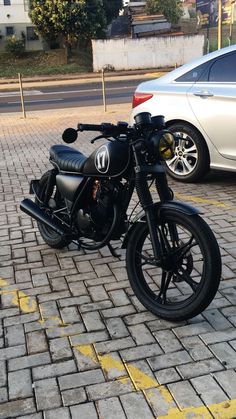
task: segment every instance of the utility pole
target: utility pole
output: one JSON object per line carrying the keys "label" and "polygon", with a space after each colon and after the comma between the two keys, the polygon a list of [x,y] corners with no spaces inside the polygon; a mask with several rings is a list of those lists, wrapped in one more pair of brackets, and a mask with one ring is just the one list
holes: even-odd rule
{"label": "utility pole", "polygon": [[218,50],[222,48],[222,0],[218,0]]}

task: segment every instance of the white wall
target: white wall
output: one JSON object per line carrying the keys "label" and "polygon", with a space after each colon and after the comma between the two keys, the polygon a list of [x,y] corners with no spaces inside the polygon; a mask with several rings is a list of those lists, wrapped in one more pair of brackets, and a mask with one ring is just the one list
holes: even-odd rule
{"label": "white wall", "polygon": [[93,68],[95,72],[101,70],[105,66],[109,64],[113,66],[115,70],[126,70],[152,68],[159,68],[169,66],[181,65],[193,59],[203,55],[204,35],[183,35],[185,36],[157,37],[152,37],[136,39],[124,38],[126,39],[98,40],[92,40],[93,54]]}
{"label": "white wall", "polygon": [[11,5],[7,6],[4,6],[3,1],[4,0],[0,0],[0,24],[6,24],[9,26],[14,26],[14,24],[19,23],[30,23],[31,21],[28,15],[28,11],[25,11],[24,2],[24,0],[11,0]]}

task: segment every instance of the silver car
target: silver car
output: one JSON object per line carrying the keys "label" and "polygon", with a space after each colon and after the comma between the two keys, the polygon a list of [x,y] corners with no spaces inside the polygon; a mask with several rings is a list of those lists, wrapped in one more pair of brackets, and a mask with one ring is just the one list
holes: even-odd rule
{"label": "silver car", "polygon": [[182,66],[160,78],[142,83],[138,86],[133,98],[132,122],[136,113],[145,112],[150,112],[153,116],[164,115],[169,129],[179,137],[176,144],[174,157],[167,162],[167,171],[173,178],[187,182],[194,182],[203,177],[211,168],[232,171],[236,171],[236,45],[209,54]]}

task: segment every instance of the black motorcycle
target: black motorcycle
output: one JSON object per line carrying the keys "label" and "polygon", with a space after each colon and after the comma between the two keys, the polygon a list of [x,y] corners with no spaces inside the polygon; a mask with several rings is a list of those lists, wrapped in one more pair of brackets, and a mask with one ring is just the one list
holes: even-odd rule
{"label": "black motorcycle", "polygon": [[[77,243],[79,248],[94,250],[108,246],[113,256],[118,256],[111,242],[123,238],[122,248],[126,249],[126,264],[129,281],[136,296],[148,310],[165,319],[178,321],[190,318],[199,314],[210,304],[217,291],[221,275],[221,259],[218,244],[210,228],[199,215],[199,211],[189,205],[173,200],[173,193],[167,183],[164,160],[172,157],[175,146],[175,138],[165,127],[164,116],[153,117],[148,113],[140,113],[135,118],[135,124],[131,127],[126,123],[120,122],[116,125],[105,123],[99,125],[79,124],[77,130],[69,128],[64,131],[63,140],[67,143],[72,143],[77,139],[78,131],[94,131],[102,133],[91,141],[103,138],[108,140],[88,157],[71,147],[56,144],[50,148],[50,161],[54,168],[43,175],[41,179],[31,181],[30,192],[36,194],[35,202],[25,198],[21,203],[21,210],[37,220],[40,233],[45,242],[53,248],[62,248],[73,242]],[[140,205],[143,210],[132,220],[127,214],[132,195],[136,189]],[[153,196],[158,193],[158,202],[154,202]]]}

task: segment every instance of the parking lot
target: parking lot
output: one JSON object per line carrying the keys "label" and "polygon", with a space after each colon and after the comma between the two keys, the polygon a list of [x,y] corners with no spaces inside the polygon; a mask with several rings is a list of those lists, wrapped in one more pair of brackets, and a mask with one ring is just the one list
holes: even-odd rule
{"label": "parking lot", "polygon": [[[218,418],[231,419],[236,417],[236,221],[236,173],[212,173],[200,184],[183,184],[170,181],[177,199],[187,202],[201,209],[203,218],[209,223],[217,238],[221,249],[223,268],[221,285],[214,301],[202,314],[187,322],[173,323],[162,320],[145,310],[133,294],[127,279],[124,251],[119,261],[112,256],[107,248],[94,252],[79,251],[73,243],[69,249],[55,250],[44,244],[32,219],[19,211],[19,204],[22,198],[28,196],[29,180],[40,177],[49,168],[48,151],[50,145],[60,142],[61,134],[66,127],[76,127],[78,122],[100,123],[129,119],[130,105],[111,105],[105,116],[102,107],[38,112],[28,114],[25,121],[20,114],[1,114],[0,147],[0,314],[0,418],[65,419],[85,419]],[[95,147],[89,143],[92,134],[82,133],[75,146],[88,155]]]}

